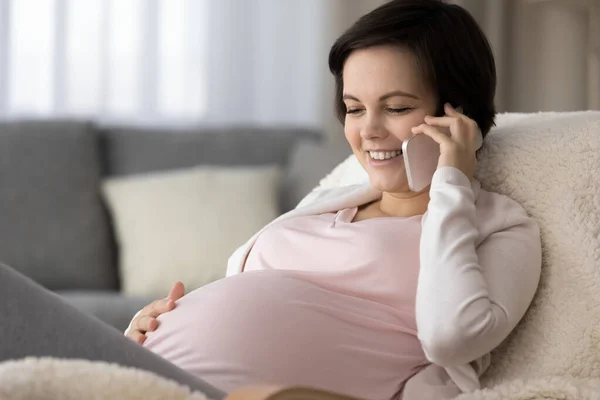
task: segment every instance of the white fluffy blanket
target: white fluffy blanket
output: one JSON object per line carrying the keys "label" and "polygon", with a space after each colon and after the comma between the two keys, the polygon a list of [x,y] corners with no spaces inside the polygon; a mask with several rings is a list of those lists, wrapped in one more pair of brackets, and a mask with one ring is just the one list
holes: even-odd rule
{"label": "white fluffy blanket", "polygon": [[600,378],[600,146],[600,112],[582,112],[578,113],[542,113],[535,115],[519,115],[508,118],[490,135],[488,144],[481,154],[479,176],[484,188],[506,194],[521,203],[540,224],[543,247],[543,268],[540,286],[531,308],[512,336],[495,353],[491,369],[482,382],[488,387],[509,379],[554,376],[574,376],[580,378]]}
{"label": "white fluffy blanket", "polygon": [[600,399],[600,379],[584,379],[560,377],[534,379],[526,382],[521,380],[515,380],[503,383],[494,387],[495,388],[481,390],[474,393],[465,394],[458,397],[454,400],[596,400]]}
{"label": "white fluffy blanket", "polygon": [[118,399],[139,400],[209,400],[204,394],[197,392],[191,392],[187,387],[149,372],[103,362],[94,362],[83,360],[64,360],[48,358],[26,358],[21,360],[7,361],[0,363],[0,400],[114,400]]}
{"label": "white fluffy blanket", "polygon": [[[600,112],[505,114],[498,117],[498,126],[489,135],[480,156],[478,177],[485,189],[506,194],[522,204],[540,224],[544,253],[542,279],[532,306],[513,334],[493,353],[492,366],[482,379],[484,390],[460,396],[457,400],[533,400],[537,399],[584,400],[600,399]],[[0,363],[0,399],[69,399],[74,398],[204,399],[203,394],[193,393],[172,382],[149,373],[102,363],[80,361],[30,360]],[[321,188],[363,182],[367,177],[352,156],[322,181]]]}

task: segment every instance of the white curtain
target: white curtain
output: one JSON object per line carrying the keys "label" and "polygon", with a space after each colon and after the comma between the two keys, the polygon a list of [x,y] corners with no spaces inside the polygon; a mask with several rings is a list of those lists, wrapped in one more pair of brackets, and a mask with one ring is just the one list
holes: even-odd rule
{"label": "white curtain", "polygon": [[[341,127],[333,116],[333,82],[327,67],[327,51],[337,36],[361,15],[386,2],[380,0],[0,0],[0,118],[49,116],[53,117],[72,116],[155,124],[226,124],[297,125],[323,128],[332,136],[340,138]],[[481,24],[491,41],[496,55],[499,77],[497,102],[499,111],[518,111],[600,109],[600,0],[448,0],[466,7]]]}
{"label": "white curtain", "polygon": [[323,40],[327,25],[328,0],[212,0],[210,4],[210,18],[209,25],[210,49],[208,94],[210,94],[209,119],[218,123],[238,120],[274,124],[288,123],[302,125],[319,126],[322,122],[321,110],[324,100],[320,91],[327,68],[326,51],[328,44]]}
{"label": "white curtain", "polygon": [[326,67],[323,36],[329,2],[321,0],[83,0],[0,0],[0,118],[77,116],[142,123],[273,124],[316,126],[322,125],[323,100],[320,90]]}

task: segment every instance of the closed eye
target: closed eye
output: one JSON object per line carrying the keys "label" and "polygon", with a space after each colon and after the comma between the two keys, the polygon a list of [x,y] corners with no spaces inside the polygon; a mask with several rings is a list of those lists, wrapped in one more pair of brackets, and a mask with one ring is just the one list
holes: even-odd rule
{"label": "closed eye", "polygon": [[[400,108],[386,108],[386,112],[390,113],[391,114],[403,114],[408,112],[412,110],[412,108],[410,107],[404,107]],[[353,115],[358,114],[364,110],[360,108],[347,108],[346,113],[347,114]]]}
{"label": "closed eye", "polygon": [[350,108],[349,108],[346,110],[346,114],[357,114],[363,110],[355,108],[354,109]]}
{"label": "closed eye", "polygon": [[403,108],[387,108],[386,111],[392,114],[403,114],[413,109],[409,107],[405,107]]}

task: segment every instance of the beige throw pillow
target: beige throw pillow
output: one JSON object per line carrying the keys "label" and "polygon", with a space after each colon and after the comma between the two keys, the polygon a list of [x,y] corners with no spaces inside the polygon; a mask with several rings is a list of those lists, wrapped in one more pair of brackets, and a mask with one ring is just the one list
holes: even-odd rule
{"label": "beige throw pillow", "polygon": [[188,291],[225,276],[227,259],[236,248],[241,245],[257,231],[277,216],[277,191],[281,174],[277,167],[263,167],[197,167],[189,169],[107,179],[103,185],[103,192],[112,216],[120,251],[120,272],[122,291],[127,294],[161,297],[166,296],[172,284],[177,281],[182,281]]}

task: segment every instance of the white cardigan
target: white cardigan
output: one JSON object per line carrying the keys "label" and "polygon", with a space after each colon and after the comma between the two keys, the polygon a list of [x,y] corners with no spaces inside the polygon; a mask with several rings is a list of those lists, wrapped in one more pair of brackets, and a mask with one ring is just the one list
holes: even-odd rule
{"label": "white cardigan", "polygon": [[[453,382],[465,393],[479,388],[479,377],[490,364],[490,352],[500,344],[515,327],[530,305],[538,285],[541,269],[541,246],[539,228],[519,204],[505,196],[483,190],[477,181],[470,182],[462,172],[452,167],[444,167],[437,170],[432,181],[428,209],[422,219],[422,230],[420,250],[420,266],[416,302],[416,319],[419,338],[427,358],[434,364],[444,367]],[[362,205],[381,197],[381,192],[366,184],[314,192],[309,199],[310,204],[299,207],[279,217],[256,234],[230,257],[227,268],[227,277],[242,272],[244,263],[258,236],[275,222],[296,217],[322,214]]]}

